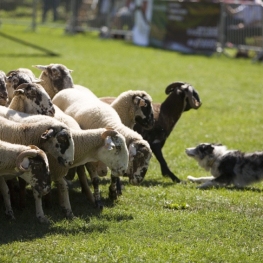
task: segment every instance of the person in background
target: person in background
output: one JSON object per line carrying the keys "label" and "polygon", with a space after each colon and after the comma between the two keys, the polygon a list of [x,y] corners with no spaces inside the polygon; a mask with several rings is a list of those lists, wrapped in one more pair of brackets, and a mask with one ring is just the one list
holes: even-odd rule
{"label": "person in background", "polygon": [[[231,5],[227,5],[226,8],[227,13],[231,16],[231,20],[237,22],[233,25],[230,25],[228,32],[227,30],[228,40],[232,43],[238,45],[246,46],[246,38],[251,38],[258,36],[262,36],[262,4],[261,0],[255,0],[251,1],[245,1],[240,5],[235,5],[233,8]],[[243,50],[242,48],[238,48],[236,55],[237,58],[242,57],[248,57],[248,50]]]}
{"label": "person in background", "polygon": [[152,9],[153,1],[151,0],[136,0],[135,3],[135,9],[134,26],[132,31],[132,35],[133,43],[137,45],[144,46],[148,46],[149,42],[150,25],[152,16]]}
{"label": "person in background", "polygon": [[59,5],[59,0],[43,0],[43,6],[42,19],[42,23],[45,23],[46,21],[47,13],[51,8],[53,12],[53,21],[57,21],[58,19],[58,13],[57,9]]}

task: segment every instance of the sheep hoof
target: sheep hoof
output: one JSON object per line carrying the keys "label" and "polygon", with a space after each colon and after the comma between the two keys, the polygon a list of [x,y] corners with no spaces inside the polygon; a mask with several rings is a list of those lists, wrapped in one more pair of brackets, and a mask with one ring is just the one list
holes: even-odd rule
{"label": "sheep hoof", "polygon": [[114,190],[113,191],[110,187],[109,189],[109,198],[113,200],[116,200],[118,198],[118,194],[116,189]]}
{"label": "sheep hoof", "polygon": [[15,220],[15,218],[13,212],[14,211],[8,211],[7,213],[6,211],[6,215],[9,221],[10,219],[11,221]]}
{"label": "sheep hoof", "polygon": [[47,217],[43,216],[45,217],[38,217],[38,222],[42,224],[49,224],[50,222],[50,221]]}
{"label": "sheep hoof", "polygon": [[73,220],[75,217],[72,211],[71,210],[67,210],[65,209],[66,218],[70,220]]}
{"label": "sheep hoof", "polygon": [[104,207],[101,201],[99,200],[97,201],[95,201],[95,208],[98,208],[99,210],[103,210],[103,206]]}

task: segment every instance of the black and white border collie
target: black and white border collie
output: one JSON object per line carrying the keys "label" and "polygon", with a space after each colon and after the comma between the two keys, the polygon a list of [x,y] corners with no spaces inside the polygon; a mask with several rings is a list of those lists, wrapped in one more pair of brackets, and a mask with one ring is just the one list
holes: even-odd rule
{"label": "black and white border collie", "polygon": [[198,178],[191,176],[186,177],[192,182],[201,183],[201,184],[198,188],[204,189],[215,186],[222,186],[233,185],[241,188],[256,182],[263,180],[263,152],[244,153],[238,150],[227,150],[226,146],[220,144],[208,143],[202,143],[192,148],[188,148],[185,150],[187,155],[195,159],[201,167],[210,172],[212,176],[208,177],[200,177]]}

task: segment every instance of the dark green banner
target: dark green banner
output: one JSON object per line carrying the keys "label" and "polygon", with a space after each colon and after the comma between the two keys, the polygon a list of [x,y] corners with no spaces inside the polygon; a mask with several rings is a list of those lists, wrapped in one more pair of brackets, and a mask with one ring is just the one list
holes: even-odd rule
{"label": "dark green banner", "polygon": [[154,0],[153,9],[150,36],[150,45],[166,49],[174,50],[186,53],[200,53],[211,54],[215,52],[218,39],[219,24],[220,18],[220,3],[200,2],[188,2],[168,1]]}

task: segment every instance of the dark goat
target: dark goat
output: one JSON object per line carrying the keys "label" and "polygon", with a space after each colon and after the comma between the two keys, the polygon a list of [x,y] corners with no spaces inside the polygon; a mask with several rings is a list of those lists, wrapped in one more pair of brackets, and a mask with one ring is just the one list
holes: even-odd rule
{"label": "dark goat", "polygon": [[183,112],[187,111],[191,109],[197,109],[201,106],[201,102],[198,94],[196,90],[189,84],[182,82],[173,82],[166,88],[165,92],[168,96],[163,103],[153,103],[155,124],[153,128],[148,130],[143,129],[140,125],[136,124],[133,129],[142,135],[144,139],[148,141],[153,152],[159,162],[161,167],[161,171],[163,176],[168,176],[175,182],[180,182],[180,181],[169,168],[164,158],[162,153],[162,149],[168,137],[172,131],[175,125],[180,118]]}

